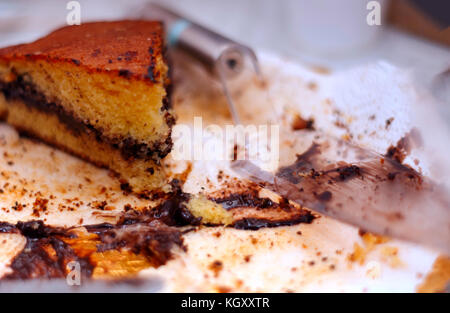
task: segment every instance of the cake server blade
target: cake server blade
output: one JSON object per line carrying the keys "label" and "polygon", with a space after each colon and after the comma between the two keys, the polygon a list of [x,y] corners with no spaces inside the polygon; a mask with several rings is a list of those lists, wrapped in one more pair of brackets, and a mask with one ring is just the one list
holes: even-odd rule
{"label": "cake server blade", "polygon": [[411,168],[395,161],[395,153],[400,153],[394,148],[391,155],[385,156],[342,140],[323,135],[321,140],[312,139],[308,149],[298,150],[303,152],[271,172],[263,170],[254,162],[247,160],[237,160],[232,163],[232,168],[243,177],[255,182],[285,198],[302,206],[359,227],[363,230],[423,244],[436,248],[450,255],[450,204],[449,193],[441,186],[423,176]]}

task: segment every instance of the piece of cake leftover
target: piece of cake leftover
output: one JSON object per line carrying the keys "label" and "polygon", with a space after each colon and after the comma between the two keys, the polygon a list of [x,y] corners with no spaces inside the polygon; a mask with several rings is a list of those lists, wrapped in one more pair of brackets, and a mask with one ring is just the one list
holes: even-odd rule
{"label": "piece of cake leftover", "polygon": [[138,193],[163,188],[166,184],[166,177],[160,161],[170,152],[172,146],[171,131],[174,121],[169,98],[170,81],[168,65],[165,57],[163,25],[159,22],[147,21],[118,21],[114,22],[95,22],[61,28],[34,42],[0,49],[0,115],[8,122],[24,133],[40,139],[100,166],[108,168],[119,175],[123,186]]}

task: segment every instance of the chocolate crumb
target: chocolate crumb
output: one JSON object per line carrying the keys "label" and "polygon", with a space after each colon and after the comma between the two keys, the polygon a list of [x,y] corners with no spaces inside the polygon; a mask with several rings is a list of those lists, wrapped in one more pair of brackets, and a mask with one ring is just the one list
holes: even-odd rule
{"label": "chocolate crumb", "polygon": [[306,120],[302,118],[299,114],[296,114],[292,122],[291,126],[293,131],[300,130],[304,130],[302,129],[310,130],[314,130],[314,119],[312,118]]}
{"label": "chocolate crumb", "polygon": [[219,260],[215,260],[209,265],[209,269],[214,272],[214,276],[217,277],[222,269],[223,269],[223,263]]}
{"label": "chocolate crumb", "polygon": [[388,129],[394,120],[394,117],[392,117],[390,118],[385,121],[385,129]]}

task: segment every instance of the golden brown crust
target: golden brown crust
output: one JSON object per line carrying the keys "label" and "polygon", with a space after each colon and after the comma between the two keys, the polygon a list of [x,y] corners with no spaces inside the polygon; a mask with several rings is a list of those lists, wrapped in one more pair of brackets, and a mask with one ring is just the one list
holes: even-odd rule
{"label": "golden brown crust", "polygon": [[114,22],[100,22],[84,23],[78,26],[68,26],[58,29],[46,36],[32,43],[13,46],[0,49],[0,59],[7,62],[16,59],[30,59],[34,60],[41,59],[51,62],[70,62],[83,67],[90,71],[113,73],[117,75],[144,80],[150,83],[158,81],[160,74],[157,67],[157,59],[163,58],[163,46],[164,30],[161,22],[151,21],[125,20]]}

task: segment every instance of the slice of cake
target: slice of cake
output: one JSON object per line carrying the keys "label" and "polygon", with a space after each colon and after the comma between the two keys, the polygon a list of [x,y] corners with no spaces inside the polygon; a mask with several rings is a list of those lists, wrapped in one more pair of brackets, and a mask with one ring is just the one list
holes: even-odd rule
{"label": "slice of cake", "polygon": [[109,168],[120,175],[123,184],[137,193],[160,188],[165,185],[165,176],[160,162],[170,151],[172,146],[171,131],[174,121],[170,108],[168,67],[164,55],[163,25],[159,22],[141,21],[119,21],[86,23],[79,26],[64,27],[35,42],[0,49],[0,115],[21,131],[43,140],[101,166]]}

